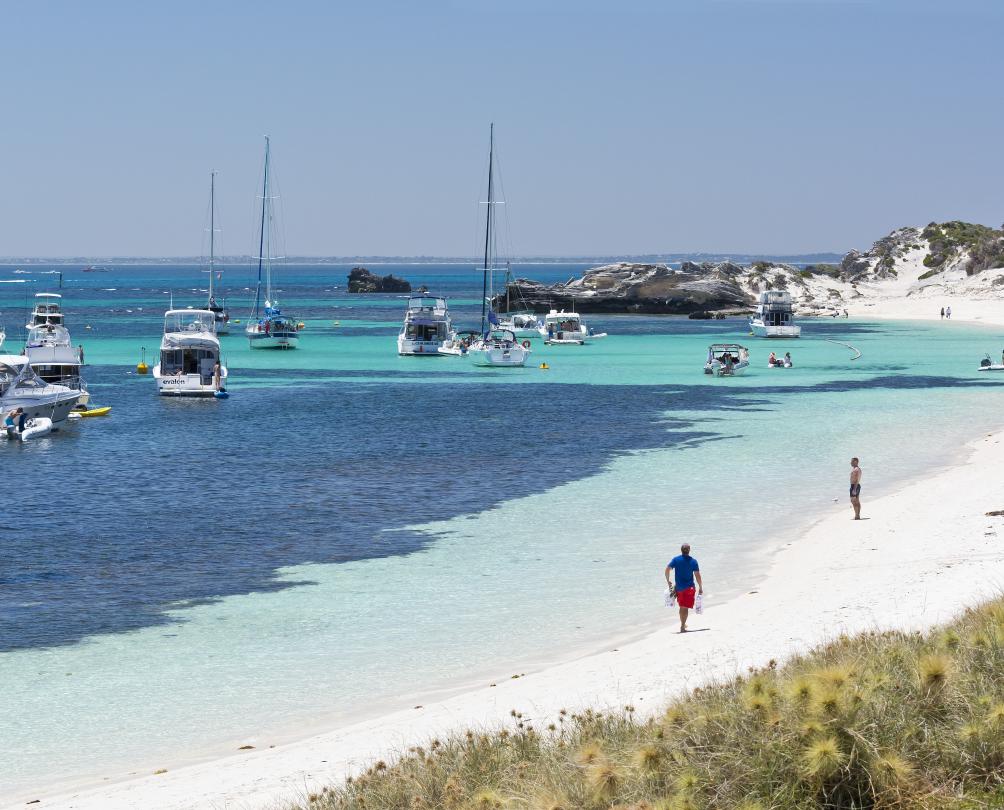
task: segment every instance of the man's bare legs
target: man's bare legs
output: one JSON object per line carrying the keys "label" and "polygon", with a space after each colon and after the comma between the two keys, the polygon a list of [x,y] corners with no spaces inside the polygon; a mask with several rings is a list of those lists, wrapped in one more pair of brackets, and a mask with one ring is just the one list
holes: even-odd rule
{"label": "man's bare legs", "polygon": [[688,620],[689,609],[684,607],[679,607],[679,613],[681,625],[681,633],[687,632],[686,626],[687,618]]}

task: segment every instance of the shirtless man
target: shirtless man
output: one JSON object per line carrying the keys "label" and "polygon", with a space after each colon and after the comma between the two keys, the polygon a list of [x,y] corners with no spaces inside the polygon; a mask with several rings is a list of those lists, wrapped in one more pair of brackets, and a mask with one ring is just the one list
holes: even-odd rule
{"label": "shirtless man", "polygon": [[859,459],[855,457],[851,459],[850,488],[850,501],[853,507],[855,520],[860,520],[860,511],[861,509],[860,498],[862,470],[859,466]]}

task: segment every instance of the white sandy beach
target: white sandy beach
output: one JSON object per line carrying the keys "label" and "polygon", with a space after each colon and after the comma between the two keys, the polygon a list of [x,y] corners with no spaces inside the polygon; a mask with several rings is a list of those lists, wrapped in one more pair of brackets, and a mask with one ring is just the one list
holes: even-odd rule
{"label": "white sandy beach", "polygon": [[[9,807],[23,807],[28,799],[42,799],[34,806],[80,810],[180,810],[184,808],[268,808],[292,801],[394,752],[467,727],[496,727],[506,724],[513,708],[542,723],[564,708],[635,705],[640,713],[653,712],[688,689],[797,652],[840,633],[882,628],[918,629],[952,619],[968,606],[1004,592],[1004,517],[985,517],[987,511],[1004,509],[999,481],[1004,469],[1004,432],[974,440],[965,460],[950,468],[933,471],[895,493],[882,494],[881,471],[869,469],[864,453],[863,521],[851,521],[849,507],[843,501],[800,537],[776,538],[781,546],[767,578],[750,580],[749,592],[723,605],[714,604],[715,571],[704,570],[709,605],[704,615],[691,617],[692,635],[676,634],[675,611],[666,611],[666,628],[635,642],[511,680],[509,672],[498,672],[499,683],[287,744],[69,794],[25,796]],[[653,572],[653,600],[661,600],[660,571]],[[700,543],[695,541],[694,555],[700,558]]]}

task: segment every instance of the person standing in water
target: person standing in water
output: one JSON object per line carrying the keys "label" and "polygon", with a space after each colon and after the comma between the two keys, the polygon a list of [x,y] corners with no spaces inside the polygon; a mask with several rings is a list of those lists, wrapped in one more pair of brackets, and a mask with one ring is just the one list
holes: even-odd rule
{"label": "person standing in water", "polygon": [[[673,558],[668,564],[665,570],[665,577],[668,585],[672,588],[671,571],[675,573],[675,594],[679,609],[679,614],[681,626],[680,632],[685,634],[689,610],[694,608],[696,593],[703,594],[703,584],[698,563],[690,554],[690,544],[684,543],[681,547],[681,554]],[[695,592],[695,579],[699,590]]]}
{"label": "person standing in water", "polygon": [[850,488],[850,500],[854,513],[854,520],[860,520],[860,512],[861,508],[860,499],[862,470],[859,466],[859,459],[855,457],[851,459]]}

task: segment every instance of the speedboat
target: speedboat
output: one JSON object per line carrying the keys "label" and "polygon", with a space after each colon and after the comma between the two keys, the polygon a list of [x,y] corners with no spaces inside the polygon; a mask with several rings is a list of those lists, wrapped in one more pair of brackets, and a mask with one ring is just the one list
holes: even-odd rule
{"label": "speedboat", "polygon": [[[275,214],[273,207],[273,198],[270,194],[270,139],[266,136],[262,200],[258,246],[258,274],[253,307],[245,329],[251,349],[292,349],[297,347],[299,326],[296,319],[282,314],[272,290],[272,246],[274,238]],[[261,309],[263,279],[265,284],[264,309]]]}
{"label": "speedboat", "polygon": [[593,333],[582,321],[580,316],[576,313],[552,309],[545,315],[542,333],[547,344],[560,345],[566,344],[575,345],[582,345],[592,340],[596,340],[607,336],[606,333]]}
{"label": "speedboat", "polygon": [[999,372],[1004,371],[1004,354],[1002,354],[1002,362],[999,364],[995,364],[988,353],[983,360],[981,360],[978,371],[993,372]]}
{"label": "speedboat", "polygon": [[445,298],[420,293],[409,297],[403,325],[398,337],[398,354],[404,356],[437,356],[450,353],[460,353],[458,345],[456,351],[444,352],[438,351],[450,340],[450,347],[454,349],[452,323],[451,318]]}
{"label": "speedboat", "polygon": [[529,340],[524,340],[521,344],[511,330],[498,328],[491,330],[472,344],[468,350],[468,355],[474,365],[500,367],[523,367],[531,352]]}
{"label": "speedboat", "polygon": [[79,399],[80,392],[65,386],[46,382],[38,376],[24,356],[0,355],[0,410],[4,415],[17,408],[22,408],[27,419],[46,418],[52,421],[52,429],[57,429],[67,418]]}
{"label": "speedboat", "polygon": [[30,320],[26,325],[27,330],[36,326],[50,324],[63,326],[63,314],[61,310],[61,295],[54,293],[36,293],[35,302]]}
{"label": "speedboat", "polygon": [[68,330],[64,326],[51,324],[36,326],[29,329],[25,348],[25,352],[28,362],[40,378],[46,382],[65,386],[79,392],[78,406],[86,405],[90,399],[81,374],[82,362],[82,350],[73,346]]}
{"label": "speedboat", "polygon": [[473,331],[464,331],[460,332],[452,332],[438,349],[439,354],[455,356],[465,356],[471,345],[481,337],[480,333]]}
{"label": "speedboat", "polygon": [[800,327],[793,323],[793,306],[791,296],[787,291],[769,290],[760,293],[755,314],[750,317],[749,323],[752,334],[757,337],[774,338],[800,338]]}
{"label": "speedboat", "polygon": [[713,344],[709,346],[707,358],[703,373],[718,377],[742,375],[749,366],[749,353],[747,348],[738,344]]}
{"label": "speedboat", "polygon": [[165,313],[164,329],[160,353],[160,362],[154,366],[153,371],[159,394],[173,396],[211,397],[224,390],[228,372],[220,358],[220,344],[215,332],[215,315],[211,310],[173,309]]}

